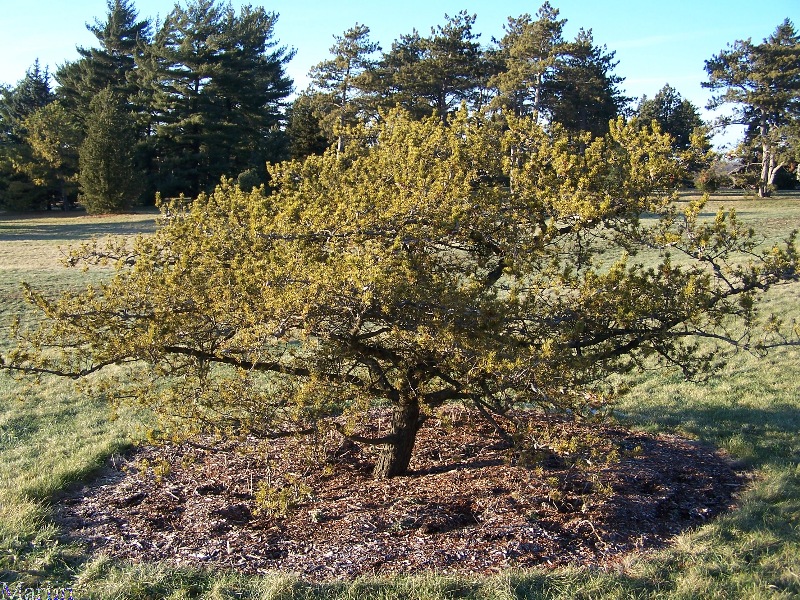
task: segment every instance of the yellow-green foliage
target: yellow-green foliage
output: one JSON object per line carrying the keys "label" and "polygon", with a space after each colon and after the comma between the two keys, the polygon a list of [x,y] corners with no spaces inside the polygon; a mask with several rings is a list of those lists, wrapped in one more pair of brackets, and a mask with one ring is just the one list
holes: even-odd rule
{"label": "yellow-green foliage", "polygon": [[[751,330],[758,291],[797,277],[797,256],[793,245],[756,250],[758,241],[733,213],[720,212],[714,221],[699,219],[703,200],[678,211],[670,187],[681,178],[681,166],[665,135],[619,120],[603,138],[574,138],[523,119],[504,122],[460,112],[446,126],[436,119],[416,121],[396,111],[378,124],[352,129],[344,150],[271,166],[272,191],[245,192],[226,180],[210,195],[164,202],[158,231],[127,244],[89,245],[73,255],[72,262],[112,260],[117,270],[113,279],[51,302],[31,288],[28,295],[47,317],[33,329],[19,329],[18,346],[3,358],[7,367],[89,378],[94,393],[144,402],[166,415],[185,417],[198,428],[283,432],[317,428],[321,418],[380,405],[435,407],[449,400],[465,400],[497,412],[519,403],[589,415],[603,402],[608,374],[625,373],[652,355],[691,374],[708,366],[713,355],[692,340],[701,336],[760,348],[781,333],[773,329],[764,340]],[[647,268],[635,261],[642,250],[657,255]],[[744,333],[731,334],[733,320],[744,326]]]}
{"label": "yellow-green foliage", "polygon": [[311,488],[305,484],[297,476],[287,475],[285,479],[285,484],[279,486],[271,482],[262,480],[258,485],[255,496],[256,512],[260,514],[283,517],[287,515],[301,503],[308,500],[312,497]]}

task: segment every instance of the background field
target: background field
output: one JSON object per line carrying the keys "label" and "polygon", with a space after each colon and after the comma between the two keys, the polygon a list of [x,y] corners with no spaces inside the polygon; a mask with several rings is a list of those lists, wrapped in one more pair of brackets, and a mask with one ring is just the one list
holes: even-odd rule
{"label": "background field", "polygon": [[[509,573],[479,581],[426,575],[383,581],[369,580],[312,586],[286,574],[257,578],[170,569],[159,565],[123,565],[101,557],[84,556],[79,548],[59,545],[58,532],[48,519],[51,496],[71,482],[91,477],[91,472],[109,456],[144,437],[150,420],[134,410],[114,412],[107,406],[81,395],[70,382],[48,379],[38,385],[13,380],[7,373],[0,373],[0,581],[15,587],[74,587],[74,598],[485,598],[793,598],[800,592],[800,348],[779,349],[763,359],[743,352],[734,356],[723,370],[702,384],[683,382],[675,372],[654,372],[637,375],[635,388],[619,401],[618,418],[628,425],[649,430],[676,432],[722,447],[753,469],[753,481],[742,495],[739,509],[697,530],[680,536],[670,548],[630,560],[614,572],[568,570]],[[59,262],[64,246],[97,237],[153,231],[155,212],[111,217],[89,217],[81,214],[0,217],[0,346],[12,316],[27,311],[19,283],[24,280],[49,294],[105,276],[102,271],[65,270]],[[738,194],[717,194],[706,211],[711,217],[719,203],[736,208],[739,216],[765,233],[765,244],[778,240],[800,225],[800,194],[783,194],[771,200],[749,200]],[[800,284],[770,293],[767,308],[789,320],[800,319]]]}

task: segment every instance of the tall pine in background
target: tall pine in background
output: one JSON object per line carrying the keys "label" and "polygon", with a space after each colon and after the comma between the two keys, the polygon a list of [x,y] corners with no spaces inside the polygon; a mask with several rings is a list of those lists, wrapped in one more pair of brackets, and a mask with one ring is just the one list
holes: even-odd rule
{"label": "tall pine in background", "polygon": [[366,121],[364,89],[367,81],[375,67],[375,61],[371,56],[381,48],[369,40],[369,28],[357,23],[340,36],[334,36],[335,44],[330,48],[331,58],[321,62],[311,69],[310,74],[313,80],[313,89],[318,90],[316,97],[316,112],[322,128],[330,140],[336,140],[338,153],[344,149],[344,127]]}
{"label": "tall pine in background", "polygon": [[59,85],[58,94],[64,105],[84,119],[89,113],[89,106],[93,98],[104,89],[109,88],[120,98],[127,102],[133,101],[138,91],[133,76],[137,57],[145,50],[150,39],[150,24],[148,20],[140,20],[132,0],[108,0],[106,21],[95,20],[93,25],[87,24],[87,28],[97,39],[99,46],[90,48],[77,47],[80,59],[61,65],[54,76]]}
{"label": "tall pine in background", "polygon": [[282,157],[285,151],[285,136],[279,129],[283,117],[282,108],[292,89],[292,80],[285,74],[285,66],[294,54],[272,38],[278,15],[245,5],[237,15],[231,6],[220,7],[212,0],[191,0],[185,8],[176,5],[156,34],[152,49],[153,114],[155,131],[155,155],[154,164],[157,188],[166,195],[186,194],[193,195],[213,187],[224,176],[236,176],[252,170],[263,173],[265,162]]}
{"label": "tall pine in background", "polygon": [[29,142],[26,121],[29,117],[52,102],[55,97],[51,89],[48,69],[41,67],[38,58],[15,87],[0,86],[0,207],[15,210],[27,210],[44,204],[54,191],[45,184],[42,177],[45,167],[40,165]]}
{"label": "tall pine in background", "polygon": [[496,53],[499,64],[499,71],[489,83],[497,89],[496,105],[516,116],[531,115],[537,123],[546,108],[543,104],[543,91],[545,86],[552,77],[564,48],[562,34],[566,19],[558,19],[559,12],[546,1],[537,13],[537,19],[533,20],[528,13],[516,18],[509,18],[505,29],[506,33],[498,43]]}
{"label": "tall pine in background", "polygon": [[79,152],[81,201],[89,213],[120,212],[129,209],[136,201],[141,185],[140,179],[134,169],[133,160],[134,122],[125,108],[123,100],[112,91],[109,87],[97,94],[90,104],[87,132]]}

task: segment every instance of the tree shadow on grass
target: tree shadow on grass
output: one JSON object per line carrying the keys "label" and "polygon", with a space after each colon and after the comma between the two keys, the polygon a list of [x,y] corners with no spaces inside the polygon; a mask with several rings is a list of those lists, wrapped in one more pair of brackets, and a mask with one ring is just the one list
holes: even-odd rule
{"label": "tree shadow on grass", "polygon": [[661,430],[667,430],[693,437],[726,449],[736,458],[753,468],[762,468],[772,464],[800,463],[800,440],[797,433],[800,429],[800,411],[796,405],[785,402],[772,404],[769,408],[759,408],[738,404],[723,406],[698,406],[687,403],[679,409],[672,410],[658,406],[639,412],[629,409],[624,421],[635,425],[647,422],[654,424]]}
{"label": "tree shadow on grass", "polygon": [[47,218],[37,214],[35,218],[5,218],[0,221],[0,242],[5,241],[19,242],[30,241],[60,241],[85,240],[108,235],[132,236],[141,233],[152,233],[155,229],[155,213],[142,216],[152,216],[152,220],[144,219],[132,221],[121,221],[114,219],[105,219],[101,217],[89,217],[83,213],[73,214],[68,213],[64,215],[53,215],[53,223],[46,223]]}

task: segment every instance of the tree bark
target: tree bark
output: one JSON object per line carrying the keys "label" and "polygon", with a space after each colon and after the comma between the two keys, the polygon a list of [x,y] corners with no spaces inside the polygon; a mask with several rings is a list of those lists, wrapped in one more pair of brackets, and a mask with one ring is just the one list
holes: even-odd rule
{"label": "tree bark", "polygon": [[408,469],[420,423],[420,408],[418,399],[412,395],[402,397],[399,404],[395,407],[392,415],[390,436],[393,441],[380,447],[377,461],[372,476],[377,479],[389,478],[405,474]]}
{"label": "tree bark", "polygon": [[771,152],[771,148],[769,144],[767,136],[769,132],[766,121],[763,117],[760,127],[760,132],[762,140],[762,166],[761,175],[759,183],[759,197],[763,198],[768,197],[770,192],[768,187],[769,177],[769,171]]}

